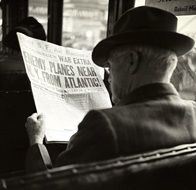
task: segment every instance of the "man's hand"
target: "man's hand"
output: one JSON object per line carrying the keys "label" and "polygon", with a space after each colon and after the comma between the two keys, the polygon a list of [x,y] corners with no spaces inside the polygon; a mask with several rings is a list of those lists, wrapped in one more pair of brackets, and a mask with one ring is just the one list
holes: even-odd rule
{"label": "man's hand", "polygon": [[43,144],[43,140],[45,135],[45,129],[43,116],[44,115],[35,113],[33,114],[29,117],[27,119],[25,125],[28,135],[30,144],[31,146],[35,144]]}

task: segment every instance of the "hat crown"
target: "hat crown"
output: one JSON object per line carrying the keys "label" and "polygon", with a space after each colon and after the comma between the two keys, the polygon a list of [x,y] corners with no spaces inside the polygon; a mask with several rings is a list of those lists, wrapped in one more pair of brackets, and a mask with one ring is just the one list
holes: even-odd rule
{"label": "hat crown", "polygon": [[124,13],[116,23],[114,26],[114,34],[116,34],[128,32],[132,31],[149,30],[155,30],[167,31],[176,32],[177,26],[177,17],[171,13],[157,8],[145,6],[141,6],[133,9],[131,9]]}
{"label": "hat crown", "polygon": [[45,31],[41,23],[40,23],[33,17],[26,17],[26,18],[22,20],[19,24],[6,35],[3,40],[2,39],[4,45],[15,50],[20,51],[19,43],[17,37],[16,33],[19,32],[20,32],[31,37],[42,40],[46,40],[46,36]]}

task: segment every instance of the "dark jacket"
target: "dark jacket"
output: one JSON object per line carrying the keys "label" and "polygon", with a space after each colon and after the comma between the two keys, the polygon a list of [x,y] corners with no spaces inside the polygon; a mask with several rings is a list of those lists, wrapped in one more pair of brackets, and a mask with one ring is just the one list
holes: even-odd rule
{"label": "dark jacket", "polygon": [[[58,166],[76,163],[83,163],[102,160],[125,155],[129,155],[143,152],[161,148],[165,148],[186,143],[196,142],[196,103],[194,102],[181,99],[175,89],[171,84],[161,83],[153,83],[155,84],[146,85],[135,90],[128,96],[121,100],[119,104],[113,108],[101,110],[93,110],[88,113],[80,124],[79,123],[78,132],[71,138],[66,150],[59,155],[56,164]],[[40,146],[44,148],[41,144]]]}

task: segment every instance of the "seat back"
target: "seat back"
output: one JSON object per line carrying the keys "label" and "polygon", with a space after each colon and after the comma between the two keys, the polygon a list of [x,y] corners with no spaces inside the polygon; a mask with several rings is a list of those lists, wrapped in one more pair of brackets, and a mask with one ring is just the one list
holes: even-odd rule
{"label": "seat back", "polygon": [[[29,143],[24,125],[27,117],[36,111],[30,86],[26,74],[18,71],[5,71],[5,68],[2,68],[2,64],[0,64],[0,106],[1,104],[0,111],[0,116],[1,114],[0,121],[1,125],[0,126],[0,155],[1,153],[0,160],[0,176],[5,173],[11,172],[16,170],[20,170],[24,169],[25,157],[27,151],[29,146]],[[14,62],[10,62],[6,61],[7,65],[15,66]]]}
{"label": "seat back", "polygon": [[172,148],[158,150],[142,154],[131,156],[121,157],[105,161],[86,164],[70,165],[52,169],[47,171],[4,179],[1,179],[1,189],[12,189],[16,190],[20,189],[37,190],[53,189],[54,190],[68,189],[75,190],[81,189],[90,190],[120,189],[118,190],[132,189],[136,190],[149,189],[165,190],[172,189],[185,190],[196,189],[196,144],[190,144],[188,145],[183,145]]}

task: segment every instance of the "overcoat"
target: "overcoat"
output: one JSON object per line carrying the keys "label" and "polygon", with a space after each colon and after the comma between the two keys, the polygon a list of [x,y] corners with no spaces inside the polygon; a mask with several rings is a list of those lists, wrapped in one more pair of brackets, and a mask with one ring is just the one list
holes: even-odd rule
{"label": "overcoat", "polygon": [[[57,166],[78,163],[84,163],[103,160],[120,156],[129,155],[145,152],[162,148],[166,148],[182,144],[191,143],[196,142],[196,103],[192,101],[182,99],[172,84],[168,83],[153,83],[140,87],[121,100],[118,105],[108,109],[98,110],[90,110],[78,126],[78,132],[74,134],[70,140],[66,150],[59,155],[55,164]],[[42,152],[42,156],[48,156],[44,145],[35,145],[29,149],[27,157],[27,162],[32,164],[30,160],[35,161],[39,155],[33,150],[38,146]]]}

